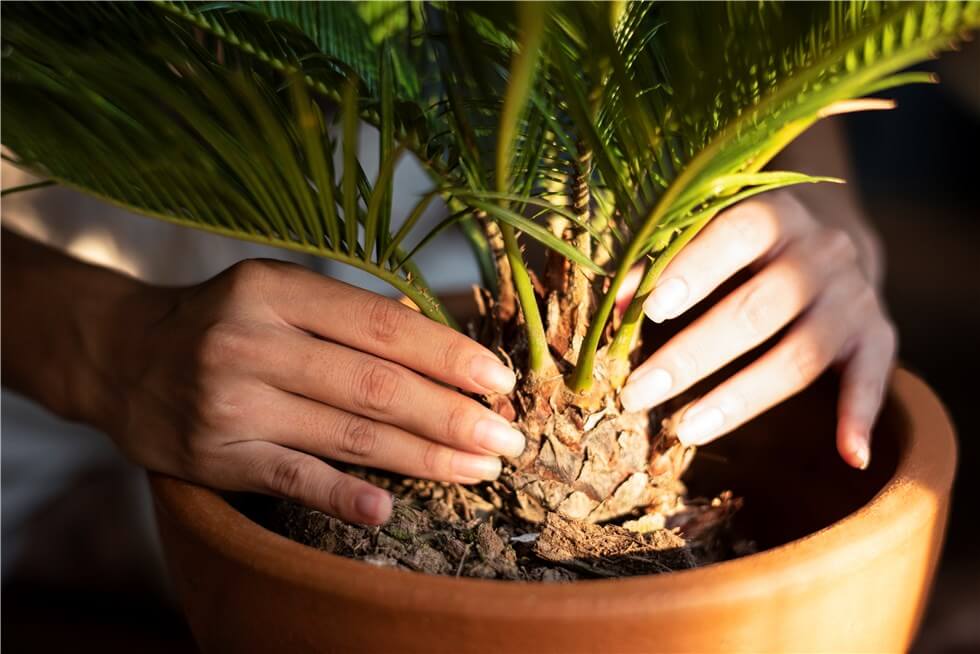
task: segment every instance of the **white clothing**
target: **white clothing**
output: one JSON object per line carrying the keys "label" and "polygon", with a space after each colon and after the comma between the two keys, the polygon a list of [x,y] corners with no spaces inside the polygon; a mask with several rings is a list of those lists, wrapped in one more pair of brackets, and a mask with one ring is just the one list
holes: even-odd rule
{"label": "white clothing", "polygon": [[[85,584],[97,579],[109,586],[141,584],[159,587],[162,575],[154,539],[145,474],[123,460],[107,438],[91,429],[56,418],[29,400],[3,389],[0,421],[2,464],[2,577],[43,575],[58,581],[77,576]],[[63,250],[80,259],[117,269],[149,282],[164,285],[186,285],[202,282],[242,259],[261,257],[293,261],[352,284],[389,295],[395,291],[367,273],[313,257],[266,247],[137,216],[66,189],[52,188],[12,195],[2,201],[3,226]],[[467,244],[460,233],[449,230],[433,240],[416,261],[436,291],[460,290],[478,282],[478,269]],[[417,162],[406,157],[396,169],[392,220],[397,226],[431,184]],[[362,162],[370,179],[376,174],[377,131],[365,127],[361,137]],[[1,180],[5,189],[33,180],[4,161]],[[432,204],[414,234],[421,234],[445,215],[445,207]]]}

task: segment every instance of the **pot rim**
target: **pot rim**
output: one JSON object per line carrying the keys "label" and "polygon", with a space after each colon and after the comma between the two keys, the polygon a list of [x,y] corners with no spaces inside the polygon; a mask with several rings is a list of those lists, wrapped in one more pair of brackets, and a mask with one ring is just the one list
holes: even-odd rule
{"label": "pot rim", "polygon": [[158,473],[149,473],[157,510],[200,542],[236,564],[285,583],[377,606],[405,607],[406,600],[435,613],[472,615],[474,610],[487,615],[514,615],[515,610],[538,616],[565,620],[606,614],[620,615],[647,610],[651,601],[680,610],[697,609],[717,593],[704,593],[707,586],[732,599],[772,595],[777,588],[806,586],[832,573],[840,576],[842,561],[857,569],[922,524],[950,491],[957,459],[953,425],[939,399],[921,379],[906,370],[896,370],[890,389],[894,402],[905,410],[907,421],[905,438],[900,440],[899,460],[894,474],[868,503],[840,520],[805,537],[751,555],[689,570],[646,576],[553,583],[454,578],[381,567],[316,550],[265,529],[233,508],[223,497],[209,489]]}

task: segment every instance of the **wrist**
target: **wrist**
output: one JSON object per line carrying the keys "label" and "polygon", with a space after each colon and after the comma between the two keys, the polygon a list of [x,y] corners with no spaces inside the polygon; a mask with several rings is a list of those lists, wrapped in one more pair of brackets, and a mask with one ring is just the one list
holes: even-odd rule
{"label": "wrist", "polygon": [[105,270],[106,275],[97,288],[90,288],[87,301],[73,304],[70,319],[74,340],[70,377],[66,381],[66,399],[69,415],[111,434],[126,423],[127,397],[145,366],[145,339],[153,324],[170,310],[172,289],[152,286],[139,280]]}
{"label": "wrist", "polygon": [[133,278],[108,269],[80,261],[62,252],[3,228],[2,249],[2,294],[4,321],[2,336],[3,382],[5,386],[40,403],[53,412],[68,419],[85,422],[108,431],[119,414],[125,410],[126,378],[133,378],[130,368],[143,357],[135,347],[144,338],[149,326],[164,314],[177,291],[147,285]]}

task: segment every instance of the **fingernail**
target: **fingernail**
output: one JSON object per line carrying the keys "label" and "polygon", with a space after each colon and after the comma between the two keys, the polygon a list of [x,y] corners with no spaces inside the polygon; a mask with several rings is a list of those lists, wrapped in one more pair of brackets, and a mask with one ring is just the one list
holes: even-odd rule
{"label": "fingernail", "polygon": [[501,460],[497,457],[473,455],[464,453],[457,453],[453,462],[453,471],[456,476],[466,478],[484,480],[490,481],[496,479],[500,474],[502,467]]}
{"label": "fingernail", "polygon": [[679,314],[689,294],[688,286],[682,278],[675,277],[667,280],[656,287],[647,298],[643,306],[644,311],[649,318],[655,322],[662,322]]}
{"label": "fingernail", "polygon": [[700,445],[709,441],[720,430],[724,423],[724,415],[720,409],[712,407],[688,412],[676,429],[678,438],[684,445],[691,446]]}
{"label": "fingernail", "polygon": [[380,524],[385,522],[389,518],[392,508],[392,501],[389,494],[379,490],[363,492],[356,497],[354,502],[356,510],[366,524]]}
{"label": "fingernail", "polygon": [[855,447],[854,452],[855,457],[858,461],[860,470],[865,470],[869,467],[870,461],[870,451],[867,442],[862,439],[859,444]]}
{"label": "fingernail", "polygon": [[525,438],[523,434],[509,425],[494,419],[483,419],[476,424],[474,430],[474,439],[477,444],[486,449],[497,454],[510,457],[517,457],[523,452],[525,445]]}
{"label": "fingernail", "polygon": [[516,377],[513,371],[496,359],[489,356],[476,356],[471,364],[471,376],[474,381],[487,389],[504,394],[509,393],[514,387],[516,383]]}
{"label": "fingernail", "polygon": [[643,371],[631,377],[621,393],[621,401],[626,411],[637,411],[654,406],[663,400],[673,385],[672,377],[666,370],[657,368],[649,371]]}

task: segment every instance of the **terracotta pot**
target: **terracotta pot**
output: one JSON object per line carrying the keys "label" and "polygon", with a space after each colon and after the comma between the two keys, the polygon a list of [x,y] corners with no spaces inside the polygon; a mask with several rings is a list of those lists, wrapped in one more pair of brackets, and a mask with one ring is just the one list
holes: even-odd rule
{"label": "terracotta pot", "polygon": [[316,551],[264,530],[212,491],[164,476],[152,476],[159,524],[168,560],[191,627],[204,652],[481,652],[816,651],[881,652],[907,649],[917,629],[942,543],[956,456],[953,428],[939,401],[924,383],[908,372],[896,373],[890,399],[876,434],[871,468],[864,472],[851,470],[838,460],[833,446],[834,386],[828,379],[711,448],[693,474],[692,484],[710,490],[728,486],[746,498],[742,524],[765,549],[760,553],[699,569],[663,575],[559,584],[537,584],[437,577],[377,567]]}

